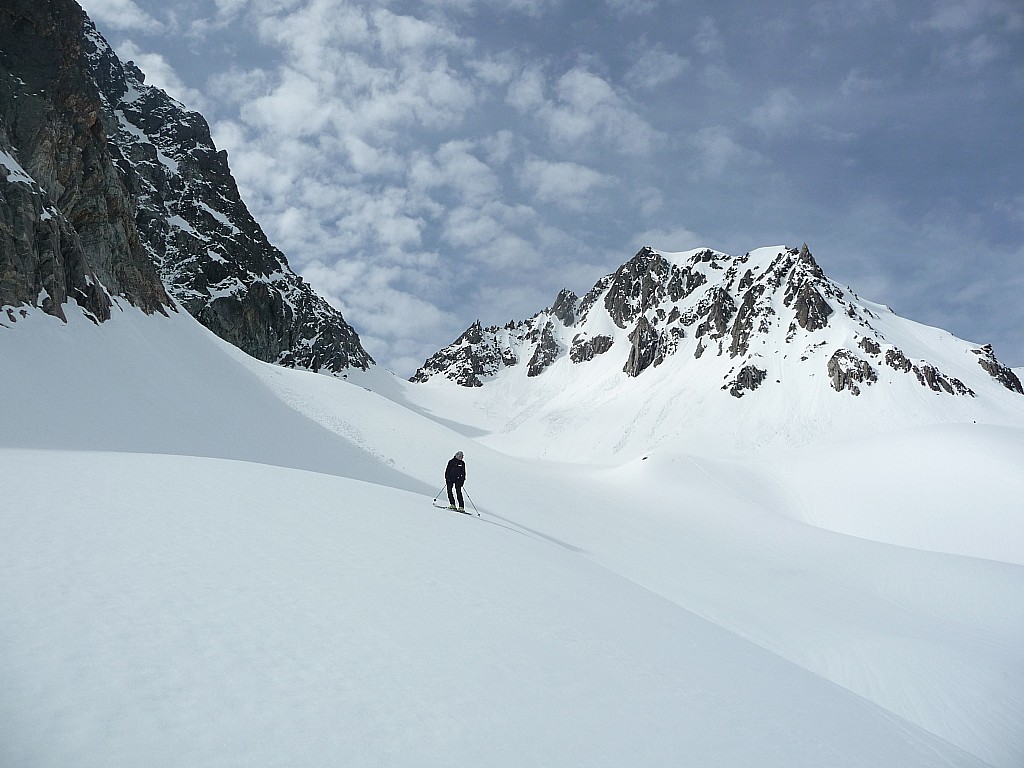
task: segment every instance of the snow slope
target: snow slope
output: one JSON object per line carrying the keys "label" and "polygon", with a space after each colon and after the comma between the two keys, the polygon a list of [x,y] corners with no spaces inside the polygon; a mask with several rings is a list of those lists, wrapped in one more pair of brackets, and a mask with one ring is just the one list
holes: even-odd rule
{"label": "snow slope", "polygon": [[[259,364],[213,337],[188,317],[146,318],[130,309],[101,328],[74,317],[68,325],[37,313],[0,330],[0,615],[0,765],[388,765],[1017,766],[1024,763],[1024,577],[1019,470],[1007,458],[986,478],[985,515],[952,516],[946,537],[935,538],[932,507],[944,490],[917,502],[930,461],[903,462],[907,494],[891,494],[891,458],[963,447],[968,477],[1024,445],[1019,427],[952,425],[780,452],[698,453],[665,440],[643,455],[562,463],[510,451],[475,409],[469,422],[461,391],[408,385],[377,369],[342,380]],[[483,514],[473,518],[432,509],[444,463],[457,448],[467,452],[469,493]],[[840,504],[850,494],[866,494],[864,455],[875,477],[868,517]],[[943,473],[958,504],[973,499],[954,474]],[[591,450],[585,429],[577,436],[581,455]]]}
{"label": "snow slope", "polygon": [[1024,425],[1024,398],[983,367],[1000,368],[992,350],[899,316],[825,277],[808,250],[775,246],[734,257],[708,248],[673,254],[645,248],[580,299],[564,291],[549,308],[520,323],[483,329],[478,324],[425,363],[415,378],[426,390],[414,397],[425,403],[439,390],[439,411],[446,407],[452,380],[464,386],[462,417],[491,434],[486,442],[509,453],[560,460],[617,463],[646,454],[660,444],[704,454],[723,454],[815,444],[825,435],[835,440],[869,437],[896,427],[910,428],[939,423],[982,423]]}

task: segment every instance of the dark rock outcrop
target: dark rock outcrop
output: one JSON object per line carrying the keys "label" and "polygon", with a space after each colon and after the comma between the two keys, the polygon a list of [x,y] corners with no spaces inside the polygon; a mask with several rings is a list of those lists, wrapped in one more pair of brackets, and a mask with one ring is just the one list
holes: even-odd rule
{"label": "dark rock outcrop", "polygon": [[659,303],[661,296],[666,290],[670,266],[666,260],[650,248],[644,248],[615,272],[605,297],[604,305],[614,323],[621,328],[625,328],[648,308]]}
{"label": "dark rock outcrop", "polygon": [[865,336],[858,342],[858,346],[863,350],[868,353],[876,356],[881,354],[881,346],[874,340]]}
{"label": "dark rock outcrop", "polygon": [[753,365],[745,365],[738,373],[731,383],[722,388],[724,389],[728,388],[729,393],[736,398],[741,398],[748,391],[754,391],[763,383],[767,376],[767,372]]}
{"label": "dark rock outcrop", "polygon": [[588,362],[598,355],[603,354],[613,347],[613,340],[610,336],[599,334],[590,339],[578,333],[573,339],[569,354],[571,361],[575,363]]}
{"label": "dark rock outcrop", "polygon": [[824,285],[825,277],[820,267],[814,259],[805,243],[797,254],[796,261],[789,277],[784,301],[785,305],[793,308],[797,323],[807,331],[819,330],[827,326],[829,317],[833,310],[820,291],[820,287]]}
{"label": "dark rock outcrop", "polygon": [[886,351],[885,358],[886,365],[894,369],[907,373],[911,371],[913,364],[907,358],[902,351],[896,348],[893,348]]}
{"label": "dark rock outcrop", "polygon": [[638,376],[655,362],[659,355],[660,336],[646,316],[641,316],[635,327],[628,337],[631,344],[627,361],[623,369],[624,373],[631,377]]}
{"label": "dark rock outcrop", "polygon": [[527,376],[532,377],[539,375],[551,365],[558,357],[560,353],[560,346],[554,334],[553,322],[549,320],[543,327],[536,340],[536,347],[528,365]]}
{"label": "dark rock outcrop", "polygon": [[912,370],[920,383],[935,392],[943,392],[953,395],[967,395],[974,396],[974,392],[956,378],[947,376],[930,364],[923,363],[919,365],[913,365]]}
{"label": "dark rock outcrop", "polygon": [[103,120],[122,177],[134,196],[136,224],[144,246],[176,300],[212,331],[260,360],[338,374],[351,367],[364,369],[374,362],[345,318],[291,269],[283,253],[271,245],[243,201],[229,168],[226,152],[216,150],[206,120],[146,82],[143,74],[131,61],[123,65],[91,23],[86,21],[85,54],[102,98]]}
{"label": "dark rock outcrop", "polygon": [[3,230],[0,234],[0,305],[33,305],[64,319],[64,304],[72,298],[98,323],[109,318],[113,299],[123,299],[148,313],[165,312],[173,305],[140,239],[133,216],[133,201],[115,166],[103,123],[101,97],[89,73],[83,49],[87,19],[73,0],[8,0],[0,9],[0,149],[11,160],[0,173]]}
{"label": "dark rock outcrop", "polygon": [[974,354],[978,355],[978,363],[990,376],[1007,389],[1020,394],[1024,394],[1024,388],[1019,378],[1010,368],[999,363],[995,356],[992,345],[985,345],[979,349],[971,350]]}
{"label": "dark rock outcrop", "polygon": [[558,295],[555,302],[552,306],[549,311],[552,316],[560,321],[564,326],[570,326],[574,324],[576,320],[576,308],[579,303],[578,297],[571,291],[567,289],[563,289]]}
{"label": "dark rock outcrop", "polygon": [[484,331],[478,319],[453,343],[433,356],[416,373],[410,380],[416,382],[423,382],[429,379],[434,368],[444,369],[452,380],[461,386],[470,387],[479,387],[484,385],[479,376],[492,374],[497,371],[501,355],[495,355],[493,345],[485,343]]}
{"label": "dark rock outcrop", "polygon": [[858,357],[848,349],[839,349],[830,358],[827,365],[828,374],[831,380],[831,385],[837,392],[848,391],[854,395],[859,395],[861,391],[859,384],[869,385],[877,381],[877,374],[870,363]]}

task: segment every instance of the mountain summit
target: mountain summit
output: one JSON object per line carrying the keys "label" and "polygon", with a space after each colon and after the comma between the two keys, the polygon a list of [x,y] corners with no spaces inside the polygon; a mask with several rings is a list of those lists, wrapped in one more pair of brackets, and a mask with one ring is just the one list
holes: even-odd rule
{"label": "mountain summit", "polygon": [[[869,303],[827,278],[805,243],[801,248],[763,248],[736,258],[710,249],[668,254],[646,247],[612,274],[605,276],[581,299],[564,289],[551,307],[524,321],[484,329],[477,321],[453,343],[428,359],[411,380],[424,383],[439,374],[465,387],[478,387],[503,369],[525,363],[528,378],[538,376],[561,359],[582,367],[603,355],[622,362],[622,373],[635,378],[675,357],[714,357],[726,362],[728,371],[721,389],[738,398],[770,384],[791,367],[781,361],[799,357],[797,368],[824,370],[834,391],[857,396],[862,389],[896,376],[908,376],[935,393],[972,397],[977,394],[957,377],[887,340],[885,328],[895,317],[889,310]],[[1014,373],[996,360],[990,346],[968,350],[982,370],[1002,386],[1020,394],[1023,386]]]}
{"label": "mountain summit", "polygon": [[[418,382],[447,382],[491,392],[494,408],[500,396],[510,414],[502,428],[517,429],[534,418],[546,423],[544,437],[557,440],[558,426],[579,425],[578,409],[600,414],[609,430],[631,431],[647,411],[662,413],[653,422],[675,423],[683,433],[713,433],[728,410],[742,414],[747,426],[732,425],[745,441],[758,444],[802,421],[812,429],[831,429],[853,411],[865,412],[849,421],[850,428],[889,417],[914,423],[979,418],[979,409],[1020,397],[1023,388],[1015,373],[998,362],[990,345],[978,346],[895,315],[889,308],[867,301],[827,277],[806,245],[799,248],[767,247],[737,256],[706,248],[673,254],[645,247],[613,273],[602,277],[583,298],[563,289],[551,306],[528,319],[485,328],[477,321],[454,342],[428,359],[411,380]],[[614,404],[605,414],[597,403]]]}

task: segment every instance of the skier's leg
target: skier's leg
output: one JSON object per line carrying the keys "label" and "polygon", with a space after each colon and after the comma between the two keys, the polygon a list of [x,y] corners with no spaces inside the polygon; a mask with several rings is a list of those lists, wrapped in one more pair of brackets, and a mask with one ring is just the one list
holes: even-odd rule
{"label": "skier's leg", "polygon": [[[448,480],[447,485],[447,493],[450,505],[453,509],[456,505],[455,499],[453,494],[453,490],[454,482]],[[461,489],[459,489],[460,497],[461,495]]]}
{"label": "skier's leg", "polygon": [[458,483],[455,487],[458,499],[458,509],[464,509],[464,502],[463,500],[462,485]]}

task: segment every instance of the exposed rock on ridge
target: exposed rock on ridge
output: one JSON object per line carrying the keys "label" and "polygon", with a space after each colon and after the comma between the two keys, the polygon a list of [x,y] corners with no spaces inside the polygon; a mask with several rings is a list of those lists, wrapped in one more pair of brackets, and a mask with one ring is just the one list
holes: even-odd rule
{"label": "exposed rock on ridge", "polygon": [[92,320],[104,322],[120,298],[148,312],[166,312],[179,303],[217,334],[261,360],[338,373],[350,367],[366,368],[373,362],[344,318],[291,270],[283,254],[271,245],[241,200],[224,153],[215,149],[205,119],[144,82],[144,76],[132,63],[122,64],[74,0],[9,0],[0,7],[0,243],[0,304],[8,321],[17,321],[20,307],[36,307],[65,320],[67,300],[74,299]]}
{"label": "exposed rock on ridge", "polygon": [[[478,322],[457,341],[429,358],[411,380],[423,383],[438,375],[465,386],[483,386],[489,377],[528,359],[527,377],[536,377],[563,360],[573,366],[615,365],[626,377],[640,377],[674,359],[679,371],[698,364],[726,371],[721,389],[738,398],[782,382],[799,364],[802,377],[820,372],[834,392],[857,396],[884,378],[897,376],[941,395],[975,397],[975,390],[931,361],[915,359],[887,340],[872,322],[879,319],[870,305],[828,279],[805,244],[800,248],[763,249],[737,257],[708,249],[665,255],[646,247],[614,272],[600,279],[582,299],[562,290],[552,307],[522,321],[486,329]],[[1022,385],[1013,372],[998,363],[990,347],[973,350],[957,366],[977,363],[1001,386],[1020,394]]]}
{"label": "exposed rock on ridge", "polygon": [[[66,319],[64,305],[72,298],[98,323],[109,318],[113,300],[122,298],[146,312],[165,312],[172,304],[139,238],[132,212],[132,199],[114,166],[101,117],[101,100],[95,84],[88,75],[83,55],[85,16],[72,0],[9,0],[0,12],[0,166],[0,307],[38,306],[48,313]],[[16,319],[16,313],[8,308],[8,319]]]}
{"label": "exposed rock on ridge", "polygon": [[85,55],[102,97],[104,123],[118,167],[134,197],[136,222],[145,247],[175,299],[210,330],[259,359],[289,366],[340,373],[349,367],[365,368],[374,363],[345,319],[291,270],[284,255],[271,245],[242,200],[228,165],[226,152],[216,150],[205,118],[181,105],[160,89],[145,84],[144,74],[130,62],[122,64],[92,24],[86,20]]}

